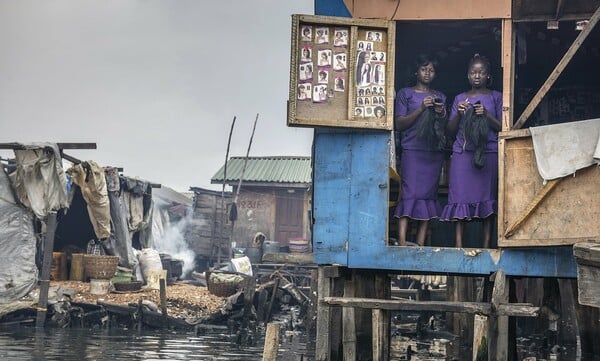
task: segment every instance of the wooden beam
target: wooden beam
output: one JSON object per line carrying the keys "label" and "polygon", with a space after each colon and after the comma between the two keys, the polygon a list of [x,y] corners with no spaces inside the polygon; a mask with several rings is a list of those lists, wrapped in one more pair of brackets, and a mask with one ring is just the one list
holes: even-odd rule
{"label": "wooden beam", "polygon": [[514,96],[515,55],[516,33],[514,30],[512,19],[502,19],[502,65],[503,71],[502,80],[503,84],[502,105],[502,130],[504,131],[508,130],[512,127],[514,112]]}
{"label": "wooden beam", "polygon": [[60,142],[62,143],[57,143],[59,149],[97,149],[97,147],[96,143],[64,143]]}
{"label": "wooden beam", "polygon": [[[56,143],[59,149],[97,149],[96,143]],[[0,143],[0,149],[13,149],[20,150],[27,149],[26,144],[13,142],[11,143]]]}
{"label": "wooden beam", "polygon": [[265,253],[262,258],[263,262],[275,263],[296,264],[314,264],[313,257],[313,253]]}
{"label": "wooden beam", "polygon": [[600,19],[600,5],[593,14],[585,28],[577,37],[571,45],[563,57],[541,87],[521,115],[516,123],[514,124],[513,129],[518,129],[524,124],[536,108],[569,63],[572,58],[584,41],[594,28]]}
{"label": "wooden beam", "polygon": [[325,297],[318,302],[331,306],[350,307],[369,309],[380,309],[400,311],[436,311],[447,312],[468,313],[488,315],[494,312],[502,316],[527,317],[536,317],[540,309],[530,304],[514,303],[503,303],[498,305],[495,311],[492,311],[492,307],[489,303],[481,302],[465,302],[433,301],[417,301],[393,299],[394,300],[365,298]]}
{"label": "wooden beam", "polygon": [[511,237],[515,231],[539,205],[546,197],[560,182],[563,178],[558,179],[550,180],[538,191],[534,197],[530,202],[525,209],[511,225],[507,229],[504,234],[504,237],[507,238]]}

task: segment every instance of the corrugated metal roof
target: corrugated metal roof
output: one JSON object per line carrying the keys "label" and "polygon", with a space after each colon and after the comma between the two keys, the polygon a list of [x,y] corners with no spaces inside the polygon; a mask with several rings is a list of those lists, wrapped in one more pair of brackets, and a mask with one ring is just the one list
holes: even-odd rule
{"label": "corrugated metal roof", "polygon": [[[248,157],[246,167],[242,181],[244,182],[267,183],[302,183],[309,184],[311,181],[311,161],[310,157],[296,156],[265,156],[261,157]],[[245,157],[231,157],[227,163],[227,179],[224,181],[228,183],[239,181],[243,170]],[[211,183],[222,183],[224,176],[224,167],[223,165],[211,179]]]}

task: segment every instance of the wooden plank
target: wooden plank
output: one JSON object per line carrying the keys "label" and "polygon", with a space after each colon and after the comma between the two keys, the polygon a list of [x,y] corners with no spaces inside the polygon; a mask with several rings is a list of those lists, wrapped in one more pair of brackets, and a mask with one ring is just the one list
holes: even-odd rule
{"label": "wooden plank", "polygon": [[331,344],[329,328],[331,323],[330,316],[330,306],[321,302],[321,301],[330,296],[331,290],[331,282],[329,278],[325,277],[324,269],[321,265],[318,269],[318,292],[317,319],[316,342],[315,360],[320,361],[330,361],[330,344]]}
{"label": "wooden plank", "polygon": [[347,133],[329,131],[321,128],[316,128],[314,138],[313,201],[313,251],[315,264],[336,264],[344,266],[348,264],[347,249],[350,195],[350,181],[349,172],[351,168],[351,134]]}
{"label": "wooden plank", "polygon": [[[96,143],[56,143],[59,149],[97,149]],[[0,149],[26,149],[22,143],[17,143],[14,142],[10,143],[0,143]]]}
{"label": "wooden plank", "polygon": [[388,353],[388,348],[384,347],[386,345],[381,341],[386,338],[386,334],[385,329],[390,327],[386,320],[386,311],[381,309],[372,309],[372,329],[373,357],[373,361],[386,361],[390,358],[387,357]]}
{"label": "wooden plank", "polygon": [[[343,327],[343,350],[344,360],[351,361],[356,360],[356,334],[355,315],[354,308],[347,307],[342,309]],[[354,281],[354,275],[357,271],[352,269],[353,277],[344,281],[344,297],[349,297],[351,298],[355,296]]]}
{"label": "wooden plank", "polygon": [[52,263],[52,255],[54,244],[54,240],[56,228],[57,214],[56,210],[48,213],[48,217],[46,223],[46,232],[44,242],[44,246],[42,264],[40,276],[40,282],[39,297],[35,327],[39,328],[44,327],[46,318],[47,311],[49,284],[50,286],[50,274]]}
{"label": "wooden plank", "polygon": [[280,323],[268,323],[267,325],[262,361],[276,361],[279,343],[279,339]]}
{"label": "wooden plank", "polygon": [[569,63],[572,58],[582,44],[595,27],[600,19],[600,5],[590,19],[584,30],[580,32],[576,39],[573,42],[563,57],[557,65],[525,109],[513,127],[515,129],[520,128],[534,111],[544,97]]}
{"label": "wooden plank", "polygon": [[511,139],[516,138],[531,137],[531,133],[529,128],[524,128],[526,129],[517,129],[499,132],[499,139]]}
{"label": "wooden plank", "polygon": [[[479,314],[488,315],[492,313],[492,309],[490,303],[480,302],[462,302],[458,301],[454,302],[446,301],[416,301],[396,299],[391,300],[381,299],[363,298],[357,297],[353,298],[335,297],[325,297],[318,302],[331,306],[352,307],[366,309],[381,309],[393,311],[430,311],[449,312]],[[499,304],[495,312],[502,315],[518,317],[536,317],[539,308],[529,304],[512,303],[514,304],[503,303]]]}
{"label": "wooden plank", "polygon": [[594,266],[600,268],[600,243],[592,242],[581,242],[583,243],[578,243],[573,246],[573,252],[575,259],[578,264],[585,265]]}
{"label": "wooden plank", "polygon": [[354,18],[377,19],[408,20],[452,20],[475,19],[494,19],[511,18],[511,0],[505,0],[498,1],[490,0],[403,0],[399,1],[379,0],[362,1],[350,0],[344,0],[347,7],[351,12]]}
{"label": "wooden plank", "polygon": [[513,28],[513,23],[511,19],[502,19],[502,63],[503,73],[502,78],[503,84],[502,105],[502,130],[506,131],[512,128],[514,112],[514,95],[515,59],[516,32]]}
{"label": "wooden plank", "polygon": [[563,178],[551,180],[544,184],[542,189],[538,191],[534,197],[524,210],[517,218],[507,229],[504,234],[504,237],[508,238],[512,236],[514,232],[532,213],[539,205],[552,191],[559,183]]}
{"label": "wooden plank", "polygon": [[500,171],[503,175],[499,183],[499,203],[501,204],[498,229],[499,238],[498,243],[500,247],[524,247],[535,246],[568,245],[588,240],[600,241],[600,211],[600,181],[600,168],[593,166],[577,171],[574,177],[566,177],[557,183],[551,195],[533,209],[529,219],[518,227],[509,239],[504,235],[511,224],[515,223],[535,198],[537,193],[545,187],[544,182],[538,172],[531,137],[500,139],[502,154],[500,158]]}
{"label": "wooden plank", "polygon": [[483,355],[487,354],[487,348],[488,326],[488,317],[484,315],[475,314],[474,319],[473,332],[474,334],[472,350],[472,361],[483,359]]}
{"label": "wooden plank", "polygon": [[282,263],[287,264],[313,264],[313,253],[265,253],[262,258],[262,262]]}

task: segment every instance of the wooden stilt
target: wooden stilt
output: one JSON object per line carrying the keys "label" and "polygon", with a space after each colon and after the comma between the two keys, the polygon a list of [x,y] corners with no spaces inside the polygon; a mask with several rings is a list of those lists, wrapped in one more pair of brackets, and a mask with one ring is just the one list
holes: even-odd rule
{"label": "wooden stilt", "polygon": [[389,328],[389,323],[385,322],[390,318],[386,315],[388,311],[380,309],[372,309],[372,317],[373,357],[373,361],[385,361],[389,360],[388,353],[389,355],[389,347],[386,347],[386,343],[380,341],[386,338],[386,334],[385,330]]}
{"label": "wooden stilt", "polygon": [[496,311],[498,310],[501,303],[508,303],[509,299],[509,289],[506,284],[506,277],[503,270],[499,269],[495,274],[491,305],[493,313],[489,316],[488,335],[488,361],[508,361],[508,316],[497,316]]}
{"label": "wooden stilt", "polygon": [[488,317],[484,315],[480,315],[476,314],[474,317],[474,327],[473,325],[474,334],[472,352],[472,361],[484,361],[484,355],[487,360],[487,352],[488,322]]}
{"label": "wooden stilt", "polygon": [[[356,360],[356,336],[355,313],[355,308],[343,308],[342,312],[343,324],[343,356],[345,361],[352,361]],[[355,297],[354,280],[354,276],[357,270],[352,270],[352,277],[344,282],[344,297]]]}
{"label": "wooden stilt", "polygon": [[279,337],[280,323],[268,323],[265,338],[265,342],[263,352],[263,361],[277,361],[277,355],[279,343]]}
{"label": "wooden stilt", "polygon": [[318,361],[330,361],[330,335],[329,331],[330,325],[330,312],[331,308],[327,305],[320,302],[324,297],[330,297],[331,291],[330,278],[326,277],[326,266],[318,266],[318,300],[317,319],[316,342],[315,359]]}

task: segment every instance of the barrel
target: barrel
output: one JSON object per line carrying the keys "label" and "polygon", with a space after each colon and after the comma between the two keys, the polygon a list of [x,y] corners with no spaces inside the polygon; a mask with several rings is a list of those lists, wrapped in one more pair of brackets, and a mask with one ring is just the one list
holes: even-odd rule
{"label": "barrel", "polygon": [[71,256],[71,265],[69,279],[76,281],[84,281],[84,254],[78,253],[73,253]]}
{"label": "barrel", "polygon": [[63,252],[52,252],[52,260],[51,279],[57,281],[62,281],[67,280],[67,263],[66,254]]}
{"label": "barrel", "polygon": [[279,242],[273,241],[265,241],[263,244],[263,252],[266,253],[279,253],[280,251],[280,246]]}
{"label": "barrel", "polygon": [[259,247],[250,247],[245,249],[245,253],[248,258],[249,258],[251,263],[253,264],[257,264],[261,263],[262,259],[262,249]]}

